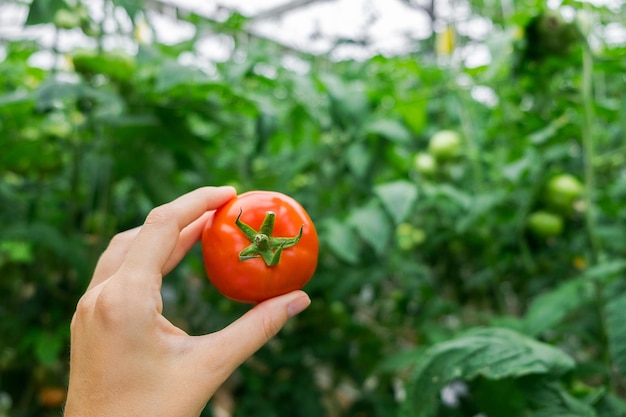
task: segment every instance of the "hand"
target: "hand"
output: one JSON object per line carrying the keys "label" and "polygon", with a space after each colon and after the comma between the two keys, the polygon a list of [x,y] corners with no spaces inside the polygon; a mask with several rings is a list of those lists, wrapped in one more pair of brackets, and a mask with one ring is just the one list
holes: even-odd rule
{"label": "hand", "polygon": [[281,330],[288,318],[307,308],[311,301],[303,291],[297,291],[260,303],[223,330],[208,335],[190,336],[167,320],[162,314],[163,304],[160,291],[163,276],[174,268],[200,237],[206,222],[210,221],[214,210],[235,196],[235,190],[230,187],[205,187],[186,194],[171,202],[152,210],[142,227],[116,235],[98,262],[90,285],[78,304],[71,325],[70,375],[65,417],[117,416],[184,417],[199,415],[214,392],[239,365]]}

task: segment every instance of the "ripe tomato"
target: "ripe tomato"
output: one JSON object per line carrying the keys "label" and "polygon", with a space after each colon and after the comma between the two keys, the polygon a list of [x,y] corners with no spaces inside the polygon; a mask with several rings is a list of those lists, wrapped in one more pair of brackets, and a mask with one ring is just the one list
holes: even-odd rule
{"label": "ripe tomato", "polygon": [[316,269],[319,249],[317,233],[312,221],[300,204],[293,199],[283,194],[269,191],[252,191],[237,196],[216,211],[212,221],[207,223],[202,236],[202,250],[206,272],[210,281],[225,296],[236,301],[248,303],[256,303],[303,287],[312,277]]}

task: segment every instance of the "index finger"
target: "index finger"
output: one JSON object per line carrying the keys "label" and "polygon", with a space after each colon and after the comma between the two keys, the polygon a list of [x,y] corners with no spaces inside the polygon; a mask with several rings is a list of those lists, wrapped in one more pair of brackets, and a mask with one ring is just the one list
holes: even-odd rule
{"label": "index finger", "polygon": [[161,272],[177,245],[182,230],[206,212],[218,208],[236,195],[236,191],[231,187],[203,187],[188,193],[170,202],[156,208],[150,212],[136,237],[132,243],[120,268],[136,281],[154,280],[156,276],[161,280]]}

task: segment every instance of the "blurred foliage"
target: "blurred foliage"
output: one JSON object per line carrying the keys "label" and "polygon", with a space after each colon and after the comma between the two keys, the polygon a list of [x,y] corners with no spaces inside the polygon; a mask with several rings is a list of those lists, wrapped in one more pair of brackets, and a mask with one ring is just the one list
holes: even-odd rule
{"label": "blurred foliage", "polygon": [[[31,65],[31,57],[50,48],[31,40],[4,40],[0,50],[0,416],[58,416],[67,383],[70,318],[99,255],[114,233],[137,226],[150,209],[198,186],[229,184],[241,191],[271,188],[299,199],[318,226],[322,248],[317,274],[307,287],[314,304],[237,371],[203,413],[208,417],[223,398],[234,400],[233,416],[491,416],[583,416],[616,417],[626,415],[626,331],[624,324],[626,256],[625,45],[608,42],[605,29],[625,20],[614,10],[566,0],[562,6],[577,16],[571,23],[538,1],[516,2],[516,9],[481,1],[471,2],[471,17],[488,19],[489,35],[479,41],[463,33],[464,22],[454,22],[404,56],[375,56],[363,61],[341,61],[289,51],[273,42],[244,34],[247,18],[237,14],[217,23],[196,15],[180,16],[202,30],[231,37],[234,45],[229,60],[206,63],[210,71],[183,62],[194,54],[199,37],[173,45],[146,41],[132,32],[108,33],[82,3],[34,0],[25,25],[48,25],[50,30],[86,37],[97,47],[60,52],[53,46],[54,67],[46,70]],[[205,279],[199,249],[195,248],[164,283],[165,315],[191,334],[212,332],[228,324],[249,308],[222,298]],[[463,57],[478,43],[490,52],[490,64],[468,68]],[[104,3],[136,17],[142,14],[141,1],[119,0]],[[131,50],[105,48],[106,35],[126,36]],[[284,63],[287,55],[303,71]]]}

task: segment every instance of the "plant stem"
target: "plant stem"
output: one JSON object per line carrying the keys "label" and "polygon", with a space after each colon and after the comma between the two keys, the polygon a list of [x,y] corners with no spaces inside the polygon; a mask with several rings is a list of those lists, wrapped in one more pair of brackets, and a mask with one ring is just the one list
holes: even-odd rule
{"label": "plant stem", "polygon": [[[584,42],[582,56],[582,71],[583,79],[581,89],[581,96],[583,108],[583,117],[581,129],[581,136],[584,156],[583,160],[585,189],[584,195],[585,211],[585,224],[590,245],[590,267],[602,261],[601,248],[596,235],[595,225],[596,217],[595,196],[596,192],[595,183],[595,175],[593,163],[595,156],[594,152],[593,133],[594,114],[593,101],[593,57],[588,43]],[[608,346],[608,324],[605,310],[607,302],[604,292],[606,288],[600,280],[595,280],[595,295],[599,318],[603,349],[602,358],[608,369],[612,369],[613,362]],[[614,387],[616,383],[614,374],[610,371],[608,377],[610,385]]]}
{"label": "plant stem", "polygon": [[596,217],[595,212],[595,175],[593,166],[594,154],[593,131],[594,116],[593,101],[593,57],[588,45],[584,45],[583,50],[583,78],[581,92],[581,97],[583,105],[583,117],[581,129],[581,133],[584,156],[583,160],[585,189],[584,195],[585,211],[585,222],[591,250],[590,257],[590,264],[596,264],[599,259],[600,247],[597,238],[595,228],[595,221]]}

